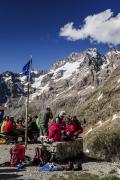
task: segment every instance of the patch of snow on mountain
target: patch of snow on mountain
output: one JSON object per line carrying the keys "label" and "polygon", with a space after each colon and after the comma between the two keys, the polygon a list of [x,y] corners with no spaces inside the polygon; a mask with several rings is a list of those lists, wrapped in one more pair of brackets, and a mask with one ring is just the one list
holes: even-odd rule
{"label": "patch of snow on mountain", "polygon": [[97,56],[97,49],[95,48],[91,49],[89,49],[87,50],[87,54],[89,54],[92,58],[96,58]]}
{"label": "patch of snow on mountain", "polygon": [[42,87],[30,96],[30,101],[34,99],[38,96],[39,96],[44,92],[49,90],[49,85],[47,84],[43,87]]}
{"label": "patch of snow on mountain", "polygon": [[114,120],[118,118],[120,118],[120,114],[114,114],[112,118],[112,120]]}
{"label": "patch of snow on mountain", "polygon": [[8,102],[7,101],[4,105],[4,107],[7,107],[8,106]]}
{"label": "patch of snow on mountain", "polygon": [[12,77],[10,76],[8,77],[4,77],[4,81],[6,82],[12,79]]}
{"label": "patch of snow on mountain", "polygon": [[101,69],[105,69],[110,63],[109,59],[107,57],[106,62],[107,63],[103,63],[103,66],[102,64]]}
{"label": "patch of snow on mountain", "polygon": [[85,136],[94,130],[92,129],[94,128],[91,128],[86,132]]}
{"label": "patch of snow on mountain", "polygon": [[21,82],[25,82],[27,78],[26,76],[20,76],[19,78]]}
{"label": "patch of snow on mountain", "polygon": [[95,87],[93,86],[91,86],[91,89],[95,89]]}
{"label": "patch of snow on mountain", "polygon": [[86,87],[85,90],[90,89],[95,89],[95,87],[90,85]]}
{"label": "patch of snow on mountain", "polygon": [[21,96],[18,101],[18,106],[20,103],[24,98],[25,97]]}
{"label": "patch of snow on mountain", "polygon": [[100,94],[98,98],[97,99],[98,101],[103,98],[103,94]]}
{"label": "patch of snow on mountain", "polygon": [[38,96],[40,96],[44,91],[48,91],[49,90],[49,86],[47,83],[45,86],[41,86],[41,83],[43,79],[46,75],[42,75],[38,78],[34,78],[34,82],[35,83],[31,84],[31,88],[34,88],[35,90],[35,91],[32,95],[31,93],[30,100],[32,100]]}
{"label": "patch of snow on mountain", "polygon": [[47,76],[45,75],[41,75],[40,77],[36,78],[34,78],[34,82],[31,86],[34,88],[38,89],[41,88],[41,82],[43,79],[43,77]]}
{"label": "patch of snow on mountain", "polygon": [[[70,77],[74,72],[77,72],[80,65],[83,61],[85,59],[80,59],[75,62],[68,62],[63,66],[59,68],[54,71],[51,71],[55,73],[54,74],[52,78],[54,81],[58,81],[62,79],[66,79]],[[58,75],[58,73],[62,72],[60,73],[62,73],[62,77],[59,78]]]}
{"label": "patch of snow on mountain", "polygon": [[116,50],[116,54],[119,55],[120,55],[120,51]]}
{"label": "patch of snow on mountain", "polygon": [[39,74],[38,70],[32,70],[31,73],[33,72],[35,74]]}
{"label": "patch of snow on mountain", "polygon": [[99,127],[103,125],[102,121],[98,121],[96,124],[98,127],[99,125]]}
{"label": "patch of snow on mountain", "polygon": [[89,86],[85,89],[92,88],[90,89],[95,89],[95,87],[90,85],[91,86]]}

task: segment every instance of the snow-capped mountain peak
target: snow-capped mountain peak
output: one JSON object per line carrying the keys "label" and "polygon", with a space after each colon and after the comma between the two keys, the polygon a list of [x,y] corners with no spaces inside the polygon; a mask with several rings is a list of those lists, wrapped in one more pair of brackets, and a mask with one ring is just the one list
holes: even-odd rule
{"label": "snow-capped mountain peak", "polygon": [[98,52],[96,48],[90,48],[86,50],[88,51],[84,52],[92,58],[97,58]]}
{"label": "snow-capped mountain peak", "polygon": [[116,57],[120,57],[120,51],[119,51],[115,48],[110,48],[106,55],[107,57],[111,59],[112,58]]}

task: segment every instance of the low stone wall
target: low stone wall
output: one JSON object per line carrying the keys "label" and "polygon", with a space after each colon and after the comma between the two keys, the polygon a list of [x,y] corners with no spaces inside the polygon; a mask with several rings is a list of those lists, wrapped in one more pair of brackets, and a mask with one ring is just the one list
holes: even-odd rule
{"label": "low stone wall", "polygon": [[83,152],[83,139],[81,138],[77,138],[79,139],[76,139],[72,141],[62,142],[58,142],[54,143],[51,145],[47,145],[47,149],[50,151],[54,158],[55,159],[61,161],[63,161],[67,159],[71,159],[79,157]]}

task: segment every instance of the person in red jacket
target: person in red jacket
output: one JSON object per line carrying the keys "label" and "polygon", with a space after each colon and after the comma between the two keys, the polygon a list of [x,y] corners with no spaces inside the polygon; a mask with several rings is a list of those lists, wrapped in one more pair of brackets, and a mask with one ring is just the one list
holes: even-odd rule
{"label": "person in red jacket", "polygon": [[16,131],[16,123],[14,122],[14,118],[12,117],[10,118],[9,118],[5,126],[4,125],[4,130],[3,130],[6,135],[8,135],[13,136],[16,142],[17,142],[18,138],[18,133]]}
{"label": "person in red jacket", "polygon": [[51,125],[49,129],[48,136],[48,138],[49,142],[53,143],[54,142],[60,142],[61,140],[62,130],[60,122],[60,119],[57,117],[53,123]]}
{"label": "person in red jacket", "polygon": [[71,119],[71,121],[67,124],[66,129],[66,133],[69,138],[75,137],[79,137],[77,136],[83,132],[83,127],[82,129],[80,121],[75,117],[77,116],[73,116]]}

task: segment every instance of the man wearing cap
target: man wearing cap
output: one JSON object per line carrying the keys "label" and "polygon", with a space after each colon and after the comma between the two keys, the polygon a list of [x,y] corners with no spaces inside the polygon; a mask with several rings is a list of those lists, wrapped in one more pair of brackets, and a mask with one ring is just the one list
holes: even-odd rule
{"label": "man wearing cap", "polygon": [[62,130],[65,130],[66,128],[66,123],[64,119],[66,115],[65,111],[61,111],[58,116],[61,121],[61,126]]}

